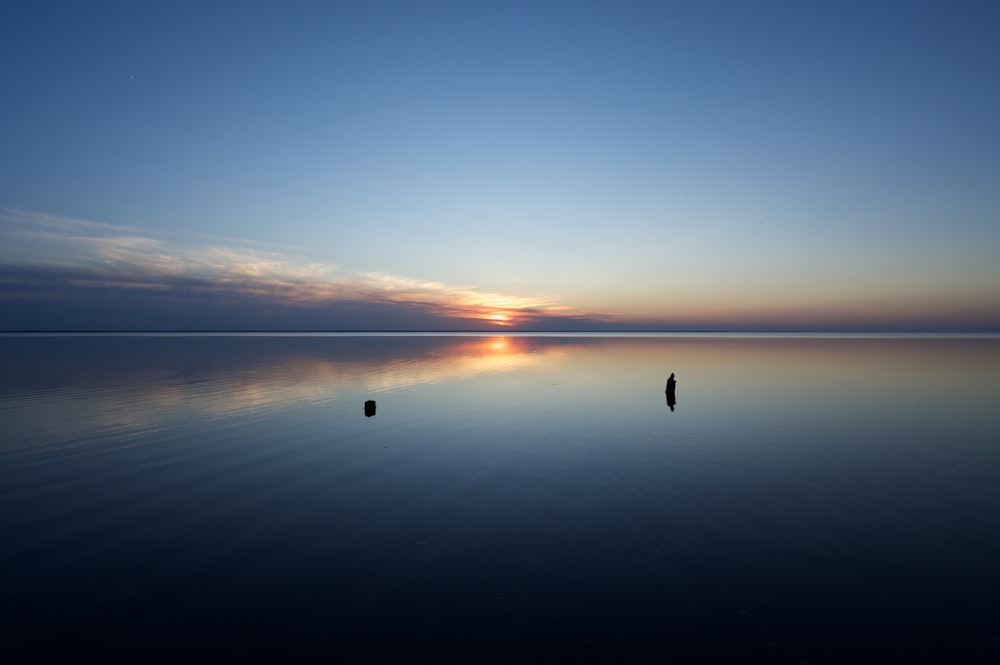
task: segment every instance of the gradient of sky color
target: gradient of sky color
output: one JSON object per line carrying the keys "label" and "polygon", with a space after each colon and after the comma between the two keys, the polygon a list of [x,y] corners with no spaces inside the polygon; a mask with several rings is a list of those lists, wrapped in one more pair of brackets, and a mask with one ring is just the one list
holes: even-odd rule
{"label": "gradient of sky color", "polygon": [[836,2],[57,2],[8,0],[0,11],[0,329],[476,329],[508,324],[521,328],[712,330],[1000,330],[1000,2]]}

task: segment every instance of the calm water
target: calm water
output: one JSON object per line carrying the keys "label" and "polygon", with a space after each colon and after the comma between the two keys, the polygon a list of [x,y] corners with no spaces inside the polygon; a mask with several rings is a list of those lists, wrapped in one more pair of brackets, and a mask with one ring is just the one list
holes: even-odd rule
{"label": "calm water", "polygon": [[[1000,657],[1000,338],[328,336],[7,336],[0,338],[0,597],[3,658],[15,662],[385,659],[409,662],[698,661],[846,662],[989,661]],[[663,386],[670,372],[677,374],[676,407],[668,408]],[[376,400],[377,415],[366,418],[363,404]]]}

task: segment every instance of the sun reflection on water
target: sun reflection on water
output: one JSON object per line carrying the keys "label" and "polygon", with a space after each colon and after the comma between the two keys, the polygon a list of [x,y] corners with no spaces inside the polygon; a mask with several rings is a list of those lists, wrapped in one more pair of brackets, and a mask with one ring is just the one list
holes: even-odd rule
{"label": "sun reflection on water", "polygon": [[[53,446],[69,440],[85,420],[94,431],[137,432],[156,428],[178,416],[218,419],[243,414],[260,414],[272,410],[312,404],[325,404],[344,399],[412,388],[417,386],[467,379],[481,374],[507,372],[548,363],[552,354],[544,347],[527,340],[502,336],[473,336],[429,344],[413,353],[401,352],[393,343],[359,355],[330,356],[319,346],[306,350],[288,346],[275,356],[248,354],[217,364],[179,375],[170,360],[151,354],[142,361],[148,366],[123,366],[94,373],[84,373],[88,380],[78,385],[65,385],[67,378],[58,379],[63,385],[46,387],[41,393],[47,401],[65,401],[67,418],[47,421],[47,439]],[[24,422],[24,432],[37,430],[37,423]]]}

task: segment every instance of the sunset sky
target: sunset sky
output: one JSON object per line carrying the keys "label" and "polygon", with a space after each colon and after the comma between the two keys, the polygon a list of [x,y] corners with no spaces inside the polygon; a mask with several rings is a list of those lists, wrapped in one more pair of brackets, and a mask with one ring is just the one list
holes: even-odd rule
{"label": "sunset sky", "polygon": [[488,2],[62,2],[7,0],[0,13],[0,330],[514,330],[863,330],[1000,331],[1000,3],[894,1]]}

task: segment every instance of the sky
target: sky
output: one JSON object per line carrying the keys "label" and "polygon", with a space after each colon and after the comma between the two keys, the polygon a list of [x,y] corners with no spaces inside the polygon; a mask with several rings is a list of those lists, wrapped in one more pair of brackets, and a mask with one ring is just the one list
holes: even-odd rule
{"label": "sky", "polygon": [[0,330],[747,330],[1000,331],[1000,2],[821,1],[395,2],[66,2],[6,0],[0,12]]}

